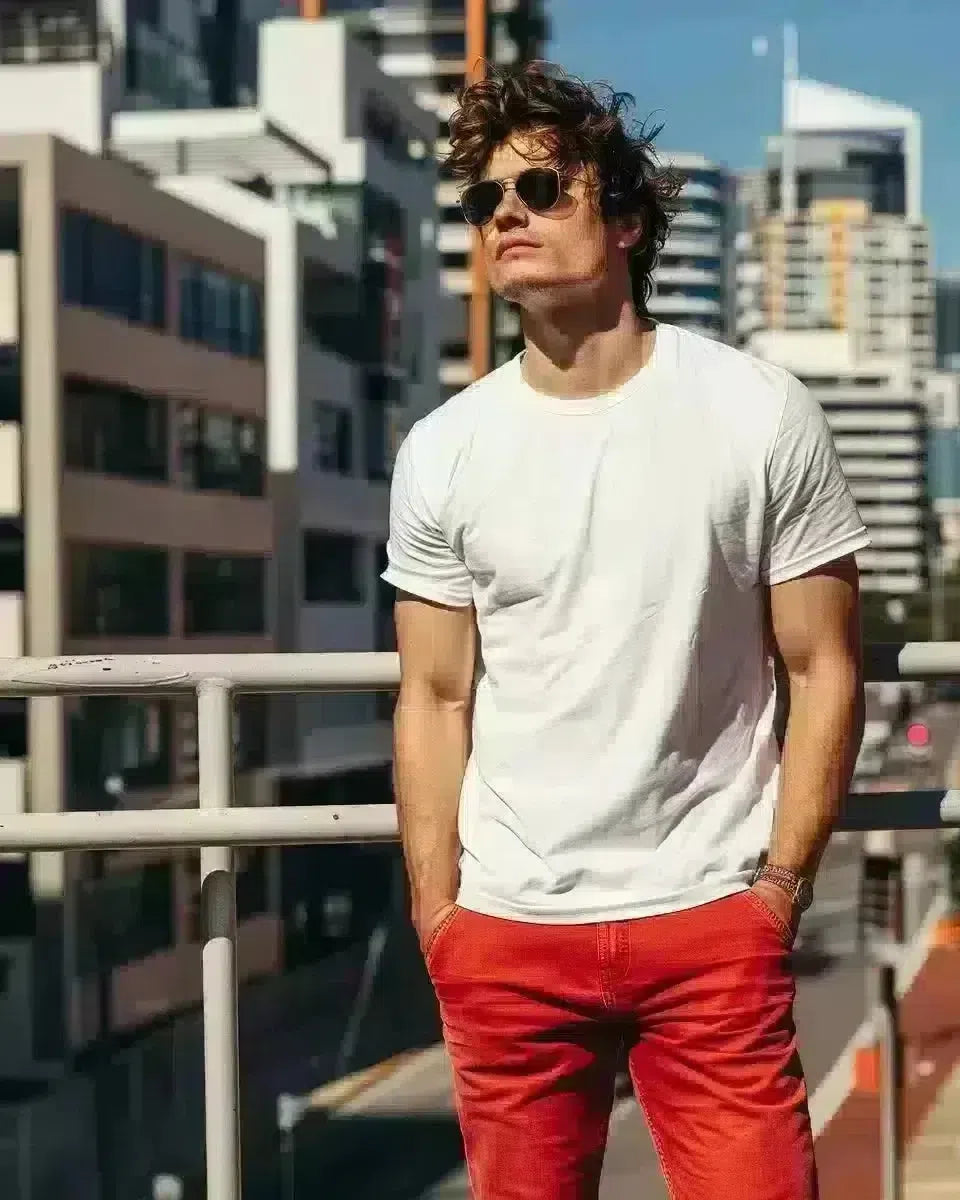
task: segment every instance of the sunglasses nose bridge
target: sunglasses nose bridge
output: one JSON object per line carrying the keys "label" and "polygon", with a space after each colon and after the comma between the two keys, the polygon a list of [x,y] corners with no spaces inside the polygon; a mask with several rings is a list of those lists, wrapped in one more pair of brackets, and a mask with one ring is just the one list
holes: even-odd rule
{"label": "sunglasses nose bridge", "polygon": [[516,213],[526,211],[526,206],[518,193],[515,180],[500,180],[501,195],[493,215],[493,220],[507,205],[507,210]]}

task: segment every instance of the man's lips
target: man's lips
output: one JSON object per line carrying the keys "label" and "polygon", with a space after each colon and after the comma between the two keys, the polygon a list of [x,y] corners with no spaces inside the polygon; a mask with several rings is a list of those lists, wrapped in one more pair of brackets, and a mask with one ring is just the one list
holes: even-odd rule
{"label": "man's lips", "polygon": [[511,250],[526,248],[533,249],[539,248],[539,245],[530,239],[517,239],[506,239],[498,245],[497,254],[498,258],[503,256]]}

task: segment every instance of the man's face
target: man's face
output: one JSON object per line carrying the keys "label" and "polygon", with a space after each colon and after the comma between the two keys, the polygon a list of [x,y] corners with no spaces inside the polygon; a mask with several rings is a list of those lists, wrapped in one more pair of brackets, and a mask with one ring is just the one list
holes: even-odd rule
{"label": "man's face", "polygon": [[[539,300],[554,303],[573,299],[577,292],[588,295],[605,276],[621,230],[603,221],[589,176],[582,168],[573,178],[562,178],[560,201],[548,211],[536,213],[525,207],[512,187],[508,187],[491,220],[480,229],[488,277],[494,292],[527,308],[535,308]],[[494,151],[483,178],[513,182],[523,170],[546,165],[540,145],[528,136],[516,135]]]}

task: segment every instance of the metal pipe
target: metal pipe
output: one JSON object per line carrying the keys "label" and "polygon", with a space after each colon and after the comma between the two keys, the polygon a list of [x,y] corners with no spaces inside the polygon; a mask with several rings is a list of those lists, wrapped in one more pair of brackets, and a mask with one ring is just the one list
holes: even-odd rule
{"label": "metal pipe", "polygon": [[[468,341],[473,378],[481,378],[492,369],[492,297],[483,257],[483,242],[475,229],[472,233],[471,256],[471,288],[468,315]],[[469,85],[485,78],[488,53],[488,0],[465,0],[465,83]]]}
{"label": "metal pipe", "polygon": [[[385,842],[398,838],[397,813],[392,803],[339,807],[266,807],[122,810],[98,812],[23,813],[0,817],[0,852],[55,851],[60,850],[293,845],[329,842]],[[838,831],[960,828],[960,789],[879,793],[855,793],[849,796],[837,826]]]}
{"label": "metal pipe", "polygon": [[896,990],[896,968],[893,962],[882,962],[878,968],[878,1010],[880,1025],[882,1131],[881,1150],[882,1162],[883,1200],[902,1200],[902,1181],[903,1096],[904,1082],[902,1041],[899,1025],[899,1008]]}
{"label": "metal pipe", "polygon": [[235,691],[278,692],[385,690],[400,686],[399,657],[395,652],[357,652],[349,653],[278,654],[274,653],[233,654],[64,656],[57,658],[0,658],[0,696],[129,694],[144,690],[159,693],[193,693],[204,680],[223,680]]}
{"label": "metal pipe", "polygon": [[[294,845],[330,842],[385,842],[398,838],[397,813],[392,803],[338,807],[245,807],[228,809],[160,809],[14,814],[0,818],[0,852],[53,851],[59,850]],[[960,829],[960,789],[928,791],[850,794],[837,825],[837,831]]]}
{"label": "metal pipe", "polygon": [[0,851],[28,851],[77,849],[169,848],[173,847],[293,845],[323,842],[353,842],[394,841],[398,835],[397,813],[393,804],[374,804],[339,807],[245,807],[219,810],[214,808],[121,810],[97,812],[23,813],[0,817]]}
{"label": "metal pipe", "polygon": [[[193,693],[202,681],[212,679],[227,680],[234,691],[295,692],[385,690],[398,688],[400,681],[399,657],[395,652],[301,653],[64,656],[57,658],[0,658],[0,696],[129,694],[144,691],[159,693]],[[888,681],[899,679],[951,679],[960,676],[960,641],[871,644],[864,648],[864,667],[867,680]]]}
{"label": "metal pipe", "polygon": [[[201,849],[201,908],[203,927],[202,971],[203,989],[207,1200],[241,1200],[240,1161],[235,880],[232,849],[225,846],[206,846]],[[198,688],[198,741],[199,803],[201,812],[230,809],[233,789],[233,701],[229,682],[205,679]]]}

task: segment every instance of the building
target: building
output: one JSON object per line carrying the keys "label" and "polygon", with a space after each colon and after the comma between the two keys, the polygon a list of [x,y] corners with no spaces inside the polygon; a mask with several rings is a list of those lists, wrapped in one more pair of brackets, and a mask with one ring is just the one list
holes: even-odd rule
{"label": "building", "polygon": [[960,272],[941,274],[935,281],[935,317],[936,323],[935,342],[936,360],[937,366],[944,369],[960,371]]}
{"label": "building", "polygon": [[921,122],[917,114],[891,103],[811,80],[787,79],[783,131],[769,141],[765,188],[760,189],[753,173],[741,185],[743,227],[738,236],[738,342],[751,350],[785,366],[807,382],[827,412],[848,478],[874,545],[858,555],[864,590],[905,596],[927,588],[932,525],[926,477],[927,427],[923,374],[934,362],[933,311],[929,235],[922,216]]}
{"label": "building", "polygon": [[909,597],[927,587],[931,526],[927,479],[927,406],[924,378],[902,357],[861,359],[854,352],[850,335],[838,331],[766,331],[756,334],[751,348],[762,357],[785,367],[803,381],[823,407],[831,427],[842,467],[874,544],[857,554],[862,590]]}
{"label": "building", "polygon": [[666,152],[660,155],[663,162],[682,176],[684,181],[676,212],[654,277],[655,289],[649,304],[650,311],[658,319],[717,339],[730,340],[734,327],[734,298],[731,287],[734,217],[734,183],[726,170],[699,155]]}
{"label": "building", "polygon": [[[380,581],[388,529],[390,472],[398,444],[411,424],[437,404],[436,165],[426,150],[436,125],[400,82],[384,76],[367,48],[349,37],[342,19],[282,20],[262,24],[257,119],[262,129],[280,127],[318,160],[273,169],[256,154],[242,167],[239,136],[251,113],[127,113],[114,119],[115,151],[135,158],[163,187],[255,233],[267,243],[267,363],[279,589],[277,623],[279,649],[305,651],[394,649],[393,592]],[[367,693],[296,696],[275,701],[270,773],[280,803],[389,802],[392,749],[391,697]],[[367,934],[366,913],[380,911],[391,882],[394,852],[348,847],[307,847],[284,851],[284,908],[306,906],[315,951],[328,949],[332,911],[343,930],[335,940]],[[347,881],[326,860],[349,861],[363,854],[368,870]],[[309,937],[287,942],[287,963],[297,959]],[[230,147],[216,160],[217,144]]]}
{"label": "building", "polygon": [[756,287],[756,263],[762,264],[762,296],[741,294],[739,340],[744,343],[756,329],[849,331],[857,357],[906,355],[916,367],[933,366],[934,341],[929,234],[923,221],[921,199],[921,125],[917,114],[890,103],[811,80],[790,81],[784,131],[768,141],[765,206],[758,202],[756,173],[750,173],[751,201],[742,206],[740,279],[747,289]]}
{"label": "building", "polygon": [[[89,155],[47,134],[1,137],[3,411],[0,426],[0,563],[0,656],[274,649],[270,606],[274,527],[267,472],[263,307],[264,253],[260,240],[159,191],[130,165]],[[64,1060],[109,1026],[124,1031],[199,1001],[198,854],[43,855],[2,863],[2,944],[7,984],[0,999],[5,1030],[0,1074],[26,1077],[60,1070]],[[196,803],[196,711],[180,700],[117,698],[4,700],[0,720],[2,806],[9,812]],[[273,972],[280,960],[276,851],[255,851],[241,864],[241,969],[245,976]],[[238,792],[242,803],[262,803],[266,724],[262,700],[239,702]],[[105,993],[110,1013],[97,1012]]]}
{"label": "building", "polygon": [[[418,104],[435,114],[439,126],[434,150],[441,159],[449,152],[449,118],[456,106],[456,95],[471,64],[466,61],[466,0],[416,0],[379,7],[351,0],[326,0],[328,13],[343,13],[351,31],[371,49],[385,73],[405,82]],[[458,208],[458,185],[441,166],[437,191],[439,215],[438,244],[441,256],[443,293],[439,317],[441,352],[439,371],[442,400],[473,381],[469,307],[473,286],[470,257],[473,234]],[[541,57],[548,31],[541,0],[487,0],[487,58],[497,65],[508,66]],[[491,318],[492,367],[512,357],[520,349],[520,318],[510,306],[494,299]]]}
{"label": "building", "polygon": [[927,373],[924,381],[929,426],[928,455],[928,483],[930,499],[937,522],[939,564],[945,571],[956,572],[960,567],[960,370],[946,370]]}

